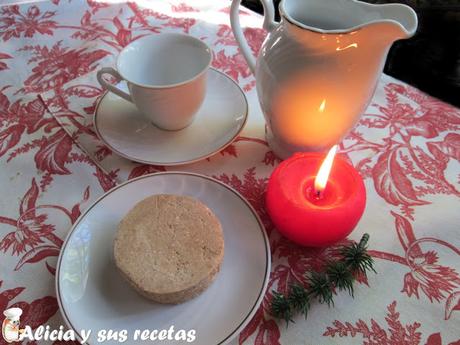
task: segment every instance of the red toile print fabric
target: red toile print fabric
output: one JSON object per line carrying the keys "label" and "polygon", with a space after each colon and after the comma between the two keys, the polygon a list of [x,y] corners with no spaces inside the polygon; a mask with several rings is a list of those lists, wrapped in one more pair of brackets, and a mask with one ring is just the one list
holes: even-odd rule
{"label": "red toile print fabric", "polygon": [[[156,171],[179,170],[201,173],[215,177],[240,191],[257,210],[270,237],[273,264],[267,294],[255,316],[233,343],[245,345],[307,344],[444,345],[460,344],[460,110],[431,97],[389,76],[382,75],[372,102],[358,124],[341,144],[341,154],[346,154],[365,180],[368,201],[363,218],[348,240],[358,240],[365,231],[370,234],[370,253],[375,258],[377,274],[358,278],[354,299],[344,294],[336,295],[334,308],[314,303],[306,321],[300,316],[288,328],[270,315],[269,306],[274,290],[285,291],[291,282],[305,283],[304,272],[321,269],[328,260],[337,256],[340,243],[325,249],[310,249],[299,247],[280,236],[268,218],[264,205],[264,194],[270,173],[279,162],[267,145],[264,136],[264,120],[257,99],[255,80],[238,49],[229,25],[229,1],[211,0],[176,0],[140,2],[110,2],[90,0],[54,0],[0,6],[0,154],[2,193],[0,212],[0,311],[15,305],[23,309],[22,323],[37,327],[44,323],[56,328],[64,322],[58,310],[54,287],[56,260],[66,234],[81,212],[106,191],[123,181]],[[245,92],[249,105],[249,119],[244,130],[234,143],[212,157],[197,163],[176,167],[151,166],[131,162],[116,155],[99,140],[92,123],[96,102],[103,92],[96,80],[96,72],[100,67],[113,66],[118,53],[129,43],[144,36],[164,32],[184,32],[204,40],[213,50],[213,66],[235,80]],[[262,17],[243,9],[240,19],[250,46],[256,55],[266,34],[261,28]]]}

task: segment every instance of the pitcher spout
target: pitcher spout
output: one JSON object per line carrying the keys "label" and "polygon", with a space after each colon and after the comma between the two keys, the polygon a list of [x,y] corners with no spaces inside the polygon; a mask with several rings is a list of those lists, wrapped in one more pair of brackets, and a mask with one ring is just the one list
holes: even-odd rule
{"label": "pitcher spout", "polygon": [[386,25],[388,32],[394,34],[393,41],[400,39],[404,39],[412,37],[417,30],[418,22],[417,16],[414,10],[409,6],[402,4],[385,4],[381,5],[367,5],[375,8],[375,9],[379,14],[380,18],[368,24],[379,23]]}
{"label": "pitcher spout", "polygon": [[279,7],[281,16],[289,23],[299,28],[323,34],[344,34],[356,31],[377,24],[390,24],[386,27],[394,26],[393,33],[399,32],[395,39],[409,38],[415,34],[417,27],[417,16],[414,10],[409,6],[402,4],[371,4],[356,0],[282,0]]}

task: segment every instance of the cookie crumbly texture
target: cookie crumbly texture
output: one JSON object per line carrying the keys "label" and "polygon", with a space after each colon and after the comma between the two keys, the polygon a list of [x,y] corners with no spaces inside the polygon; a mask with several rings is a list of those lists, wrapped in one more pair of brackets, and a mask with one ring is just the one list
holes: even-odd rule
{"label": "cookie crumbly texture", "polygon": [[211,284],[220,269],[224,253],[224,244],[222,228],[218,219],[209,208],[199,201],[191,197],[185,196],[160,194],[148,197],[134,206],[120,222],[114,243],[114,255],[115,263],[124,278],[141,294],[147,298],[160,303],[175,304],[184,302],[199,295]]}

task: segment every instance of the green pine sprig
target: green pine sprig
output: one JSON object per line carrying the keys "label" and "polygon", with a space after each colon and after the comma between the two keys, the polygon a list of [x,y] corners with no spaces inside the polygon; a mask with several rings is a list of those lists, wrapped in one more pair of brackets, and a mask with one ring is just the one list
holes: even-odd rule
{"label": "green pine sprig", "polygon": [[309,289],[308,293],[314,298],[318,298],[320,304],[325,303],[329,306],[333,303],[333,287],[330,280],[326,273],[322,272],[312,272],[307,276],[307,280],[309,284]]}
{"label": "green pine sprig", "polygon": [[283,319],[286,321],[286,325],[290,324],[289,323],[289,322],[293,322],[292,318],[293,316],[293,310],[291,309],[291,305],[287,298],[281,293],[274,291],[273,292],[273,298],[271,304],[271,309],[273,316],[274,316],[279,319]]}
{"label": "green pine sprig", "polygon": [[274,317],[285,321],[287,325],[293,321],[294,313],[300,313],[307,317],[308,312],[312,299],[317,299],[319,303],[328,305],[329,307],[334,305],[333,298],[336,291],[346,291],[354,298],[353,286],[357,275],[362,275],[366,276],[368,271],[376,272],[373,266],[373,260],[367,251],[367,244],[370,236],[366,233],[362,237],[359,243],[353,243],[340,249],[342,260],[328,262],[325,268],[324,272],[311,272],[305,277],[308,283],[308,287],[304,287],[299,284],[294,284],[290,286],[287,296],[274,290],[271,305],[271,312]]}
{"label": "green pine sprig", "polygon": [[307,291],[299,284],[293,284],[290,288],[290,292],[288,298],[288,302],[292,310],[299,312],[305,316],[306,319],[310,305],[310,297]]}
{"label": "green pine sprig", "polygon": [[344,263],[350,268],[353,273],[362,273],[364,276],[368,270],[372,270],[375,274],[376,272],[373,266],[373,260],[371,256],[367,253],[367,243],[369,239],[369,236],[366,232],[362,237],[359,243],[353,243],[349,246],[342,247],[341,253],[343,256]]}
{"label": "green pine sprig", "polygon": [[350,270],[346,263],[339,261],[335,262],[331,262],[327,265],[326,269],[326,273],[330,281],[330,283],[340,291],[346,290],[353,298],[354,296],[353,284],[355,279],[352,270]]}

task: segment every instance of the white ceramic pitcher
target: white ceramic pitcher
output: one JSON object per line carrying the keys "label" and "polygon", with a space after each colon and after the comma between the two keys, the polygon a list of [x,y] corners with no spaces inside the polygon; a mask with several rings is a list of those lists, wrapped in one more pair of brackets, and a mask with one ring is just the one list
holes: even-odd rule
{"label": "white ceramic pitcher", "polygon": [[269,33],[261,48],[257,62],[244,38],[239,22],[238,12],[240,0],[233,0],[231,10],[231,23],[234,34],[249,66],[255,75],[259,101],[267,123],[266,136],[271,148],[280,158],[286,158],[297,151],[324,151],[340,141],[352,128],[368,106],[385,63],[388,51],[395,40],[412,37],[417,27],[417,16],[410,7],[400,4],[373,5],[353,0],[282,0],[279,6],[281,23],[274,22],[274,10],[272,0],[262,0],[265,16],[263,26]]}

